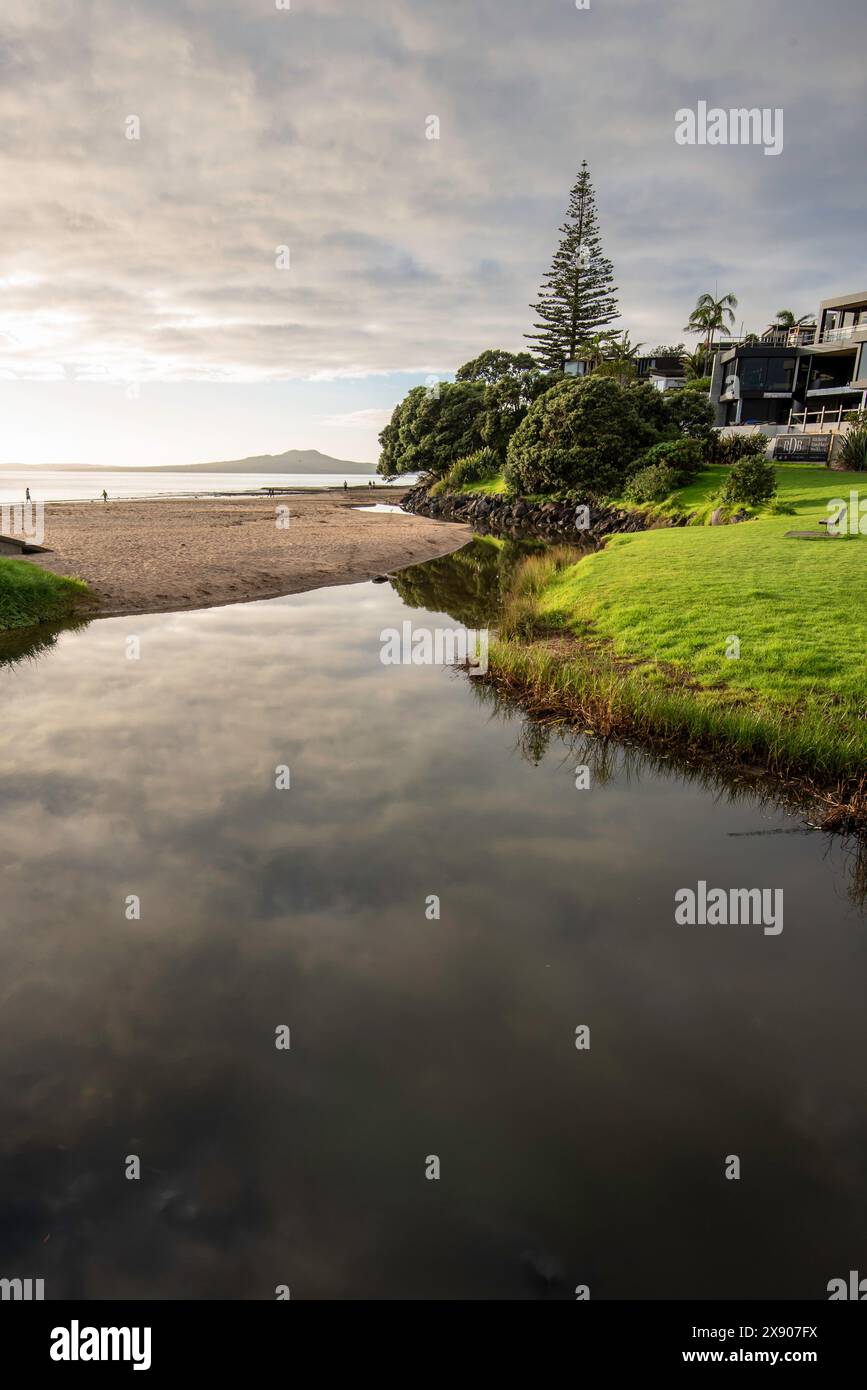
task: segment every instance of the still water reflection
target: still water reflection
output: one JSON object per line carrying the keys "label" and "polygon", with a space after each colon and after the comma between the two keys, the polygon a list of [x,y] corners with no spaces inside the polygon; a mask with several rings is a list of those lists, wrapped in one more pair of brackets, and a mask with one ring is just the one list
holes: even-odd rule
{"label": "still water reflection", "polygon": [[[45,1278],[47,1297],[269,1298],[285,1283],[294,1297],[566,1297],[581,1282],[597,1297],[814,1297],[865,1258],[867,1133],[863,1092],[867,934],[850,894],[847,849],[748,799],[740,803],[616,749],[591,791],[575,790],[575,752],[492,706],[469,679],[433,668],[382,666],[379,632],[404,620],[478,622],[513,554],[487,546],[404,573],[393,588],[364,584],[235,608],[99,622],[3,668],[2,1057],[0,1064],[0,1275]],[[785,931],[775,939],[754,928],[675,928],[673,893],[697,882],[785,889]],[[726,1155],[741,1155],[742,1181],[723,1179]],[[591,1026],[591,1051],[575,1051],[577,1025]],[[128,1154],[141,1156],[141,1181],[123,1177]],[[440,1156],[441,1181],[425,1180],[425,1157]],[[427,895],[441,896],[441,921],[426,920]],[[291,1027],[291,1051],[273,1046],[279,1024]],[[279,764],[291,767],[291,790],[274,788]],[[125,901],[140,897],[141,920],[126,920]],[[140,660],[124,655],[129,634],[141,638]]]}

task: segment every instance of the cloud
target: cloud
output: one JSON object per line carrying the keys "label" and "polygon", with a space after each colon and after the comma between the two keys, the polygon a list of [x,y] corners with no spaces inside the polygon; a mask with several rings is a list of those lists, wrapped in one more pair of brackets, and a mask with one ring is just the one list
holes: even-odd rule
{"label": "cloud", "polygon": [[[615,264],[624,322],[643,339],[677,339],[698,292],[714,285],[737,292],[749,325],[760,328],[783,302],[804,313],[823,293],[862,285],[861,147],[861,4],[843,0],[803,12],[791,37],[787,0],[731,0],[724,11],[615,0],[579,12],[564,0],[478,0],[473,6],[405,0],[312,0],[281,11],[261,0],[163,0],[138,8],[117,0],[39,7],[7,0],[0,47],[4,248],[0,258],[0,373],[20,377],[249,382],[407,370],[449,370],[488,344],[519,348],[580,158],[591,161],[605,247]],[[754,148],[683,148],[674,143],[674,111],[701,99],[717,104],[783,106],[786,149],[772,162]],[[441,139],[425,138],[430,115],[439,118]],[[140,121],[141,139],[125,138],[130,115]],[[274,265],[281,245],[290,249],[290,269]]]}
{"label": "cloud", "polygon": [[364,408],[356,410],[329,415],[321,418],[321,423],[326,426],[340,428],[374,427],[377,431],[382,429],[388,421],[392,413],[391,409],[377,408]]}

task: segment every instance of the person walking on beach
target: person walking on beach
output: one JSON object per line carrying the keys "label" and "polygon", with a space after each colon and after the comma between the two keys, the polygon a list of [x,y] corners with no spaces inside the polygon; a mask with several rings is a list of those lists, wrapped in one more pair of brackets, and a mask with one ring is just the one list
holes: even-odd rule
{"label": "person walking on beach", "polygon": [[26,487],[26,502],[31,502],[31,496],[29,487]]}
{"label": "person walking on beach", "polygon": [[347,480],[344,480],[343,487],[344,487],[344,491],[348,490]]}
{"label": "person walking on beach", "polygon": [[102,496],[103,502],[107,504],[108,497],[107,490],[103,489]]}

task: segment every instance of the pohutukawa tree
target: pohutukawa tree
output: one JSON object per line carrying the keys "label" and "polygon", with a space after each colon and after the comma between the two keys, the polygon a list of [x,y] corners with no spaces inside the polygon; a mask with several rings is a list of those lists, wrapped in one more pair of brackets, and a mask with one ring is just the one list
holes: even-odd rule
{"label": "pohutukawa tree", "polygon": [[549,370],[562,368],[565,361],[581,355],[581,344],[619,317],[612,263],[603,255],[598,225],[595,198],[587,164],[584,160],[571,194],[565,224],[560,228],[561,242],[540,288],[539,302],[532,307],[538,316],[535,333],[524,336],[535,345],[533,352],[541,366]]}

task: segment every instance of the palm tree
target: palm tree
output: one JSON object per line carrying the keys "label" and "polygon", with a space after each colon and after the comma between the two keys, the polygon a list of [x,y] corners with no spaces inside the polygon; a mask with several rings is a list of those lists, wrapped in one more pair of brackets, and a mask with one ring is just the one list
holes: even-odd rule
{"label": "palm tree", "polygon": [[699,296],[695,307],[690,316],[689,322],[684,331],[705,335],[705,351],[711,353],[714,332],[727,326],[731,327],[734,322],[734,309],[738,306],[738,301],[734,294],[730,292],[717,299],[711,294],[706,292]]}
{"label": "palm tree", "polygon": [[797,331],[806,325],[815,326],[815,316],[811,313],[806,314],[797,319],[792,310],[785,309],[777,312],[774,320],[768,327],[765,334],[780,333],[786,335],[786,341],[790,343],[796,343],[802,340],[802,335]]}
{"label": "palm tree", "polygon": [[591,371],[599,366],[607,357],[613,340],[616,336],[612,330],[597,332],[585,338],[578,343],[576,351],[578,358],[589,361]]}
{"label": "palm tree", "polygon": [[613,351],[611,355],[613,359],[627,363],[633,363],[638,356],[640,349],[644,346],[644,342],[632,343],[628,330],[624,330],[617,341],[612,342]]}
{"label": "palm tree", "polygon": [[636,378],[638,373],[637,358],[643,343],[632,343],[628,330],[611,334],[601,361],[596,362],[593,369],[595,374],[612,378],[625,385]]}
{"label": "palm tree", "polygon": [[682,360],[685,370],[686,380],[695,380],[702,379],[706,374],[707,355],[704,348],[700,346],[692,352],[682,354]]}

